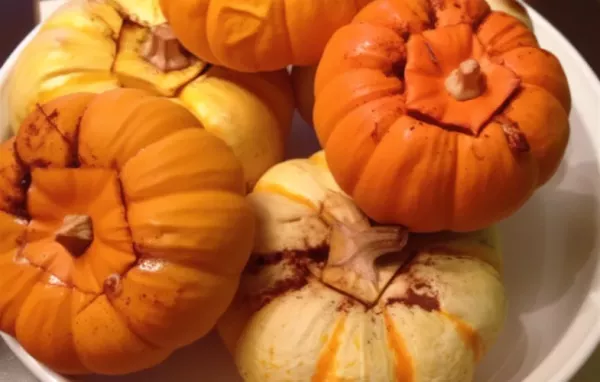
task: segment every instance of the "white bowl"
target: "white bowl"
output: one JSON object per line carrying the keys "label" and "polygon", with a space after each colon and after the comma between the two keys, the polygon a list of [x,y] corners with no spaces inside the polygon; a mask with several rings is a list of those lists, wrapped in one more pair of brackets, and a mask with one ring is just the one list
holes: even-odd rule
{"label": "white bowl", "polygon": [[[552,181],[544,187],[514,216],[500,224],[505,252],[505,280],[510,304],[508,321],[499,341],[480,366],[476,381],[503,382],[544,382],[565,381],[572,377],[594,350],[600,339],[600,265],[598,261],[600,209],[600,83],[588,65],[566,39],[535,11],[529,9],[541,45],[559,57],[566,70],[572,91],[574,104],[571,116],[572,136],[564,163]],[[200,381],[219,382],[240,381],[229,356],[216,336],[212,334],[207,338],[179,352],[161,366],[139,374],[117,378],[95,377],[77,378],[78,381]],[[303,156],[316,149],[316,141],[311,129],[298,118],[295,122],[290,148],[290,156]],[[33,37],[35,30],[15,51],[0,71],[0,138],[8,136],[5,85],[19,52]],[[33,373],[44,382],[69,381],[49,371],[34,360],[10,337],[4,336],[9,346]]]}

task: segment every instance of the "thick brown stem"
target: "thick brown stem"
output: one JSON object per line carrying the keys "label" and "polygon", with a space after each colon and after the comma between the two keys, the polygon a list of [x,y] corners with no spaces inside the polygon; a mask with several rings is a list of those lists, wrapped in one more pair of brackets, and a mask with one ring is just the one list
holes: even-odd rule
{"label": "thick brown stem", "polygon": [[459,101],[465,101],[479,97],[483,92],[485,86],[479,63],[472,58],[461,63],[458,68],[452,71],[446,79],[445,83],[446,89],[450,95]]}
{"label": "thick brown stem", "polygon": [[153,28],[151,33],[148,38],[143,44],[140,52],[141,56],[162,72],[168,72],[178,70],[182,70],[190,66],[190,60],[185,53],[181,45],[174,34],[171,28],[168,24],[163,24]]}
{"label": "thick brown stem", "polygon": [[75,257],[78,257],[84,254],[87,249],[91,244],[93,240],[93,227],[91,218],[86,215],[66,215],[63,220],[63,225],[55,232],[55,240],[68,250],[71,255]]}
{"label": "thick brown stem", "polygon": [[399,261],[390,273],[390,267],[380,269],[375,265],[376,260],[383,255],[402,251],[407,242],[408,236],[407,230],[398,226],[386,226],[372,227],[368,219],[355,205],[350,199],[338,193],[330,193],[327,197],[323,206],[323,217],[332,226],[329,257],[321,276],[323,282],[350,295],[366,304],[374,303],[378,298],[397,269],[402,265]]}

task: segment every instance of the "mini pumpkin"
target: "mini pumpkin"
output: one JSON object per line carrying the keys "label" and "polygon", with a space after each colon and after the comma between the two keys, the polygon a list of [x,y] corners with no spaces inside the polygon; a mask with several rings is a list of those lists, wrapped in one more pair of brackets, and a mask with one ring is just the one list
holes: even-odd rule
{"label": "mini pumpkin", "polygon": [[315,85],[314,126],[335,179],[365,213],[378,222],[400,224],[420,233],[444,230],[465,231],[481,229],[509,216],[524,204],[537,189],[552,177],[562,160],[569,138],[570,91],[563,68],[555,56],[540,48],[533,32],[517,19],[503,12],[492,11],[483,0],[453,0],[432,2],[420,0],[377,0],[363,9],[350,24],[338,30],[329,42],[317,70]]}
{"label": "mini pumpkin", "polygon": [[[291,71],[292,83],[296,100],[296,105],[300,115],[309,125],[313,126],[314,90],[314,79],[316,75],[317,65],[311,66],[294,66]],[[533,29],[532,21],[526,9],[517,0],[486,0],[492,10],[506,13],[518,19],[525,24],[528,28]]]}
{"label": "mini pumpkin", "polygon": [[290,131],[294,108],[293,94],[287,71],[280,71],[256,74],[242,74],[197,60],[182,48],[167,25],[156,0],[135,1],[129,0],[113,0],[106,2],[91,0],[75,0],[69,2],[46,20],[37,35],[19,56],[8,86],[8,99],[11,127],[16,130],[28,113],[34,110],[36,103],[43,103],[59,96],[81,91],[96,93],[120,87],[130,87],[146,90],[180,103],[189,109],[210,132],[214,133],[230,145],[243,164],[249,190],[267,168],[284,159],[285,144]]}
{"label": "mini pumpkin", "polygon": [[24,122],[17,135],[0,145],[0,291],[0,330],[14,336],[31,355],[57,372],[68,374],[125,374],[154,366],[166,359],[173,351],[202,337],[210,330],[232,300],[251,250],[254,237],[254,214],[246,201],[242,167],[230,148],[221,140],[203,129],[199,121],[182,106],[140,90],[118,89],[101,94],[77,93],[61,97],[37,108]]}
{"label": "mini pumpkin", "polygon": [[318,0],[283,1],[275,0],[160,0],[161,7],[174,32],[185,47],[195,55],[208,62],[245,72],[267,71],[281,69],[291,65],[312,65],[317,63],[328,40],[339,27],[350,22],[359,10],[372,0],[339,0],[334,3]]}
{"label": "mini pumpkin", "polygon": [[218,330],[233,355],[242,377],[248,382],[313,381],[431,381],[466,382],[472,381],[476,364],[494,343],[504,323],[506,304],[501,277],[502,263],[493,229],[471,233],[409,234],[399,226],[374,226],[335,183],[327,167],[323,152],[319,152],[309,159],[296,159],[276,165],[264,175],[248,198],[258,217],[254,254],[245,271],[235,300],[218,324]]}

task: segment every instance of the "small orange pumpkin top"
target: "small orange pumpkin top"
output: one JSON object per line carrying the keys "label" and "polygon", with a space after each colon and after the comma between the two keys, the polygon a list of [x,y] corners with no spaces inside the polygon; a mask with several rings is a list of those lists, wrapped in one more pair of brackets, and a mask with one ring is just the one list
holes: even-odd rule
{"label": "small orange pumpkin top", "polygon": [[231,302],[253,243],[254,217],[244,198],[245,187],[242,167],[226,144],[202,128],[197,119],[182,106],[139,90],[120,89],[97,95],[79,93],[59,98],[37,108],[24,122],[17,135],[0,146],[0,330],[13,335],[30,354],[56,371],[65,374],[124,374],[151,367],[163,361],[176,349],[189,344],[206,334]]}
{"label": "small orange pumpkin top", "polygon": [[285,68],[289,65],[313,65],[317,63],[329,38],[341,26],[349,23],[359,10],[373,0],[337,0],[333,2],[320,0],[160,0],[162,11],[181,43],[196,56],[205,61],[243,72],[255,72],[276,70]]}
{"label": "small orange pumpkin top", "polygon": [[337,31],[327,45],[316,74],[314,122],[317,133],[336,181],[368,215],[379,222],[401,224],[415,231],[427,232],[443,230],[466,231],[481,229],[515,212],[532,194],[536,188],[548,181],[557,169],[565,152],[569,136],[570,93],[566,77],[557,58],[540,48],[532,32],[519,20],[503,12],[492,12],[485,0],[377,0],[363,9],[350,24]]}

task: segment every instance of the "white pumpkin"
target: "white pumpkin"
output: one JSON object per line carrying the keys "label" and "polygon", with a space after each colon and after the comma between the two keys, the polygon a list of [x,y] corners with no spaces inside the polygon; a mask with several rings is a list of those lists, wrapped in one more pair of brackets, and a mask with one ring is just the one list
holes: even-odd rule
{"label": "white pumpkin", "polygon": [[258,214],[258,229],[254,255],[243,277],[236,300],[218,324],[219,332],[233,355],[241,376],[248,382],[319,381],[356,381],[467,382],[472,380],[477,363],[495,341],[504,323],[506,308],[504,289],[501,280],[501,259],[493,230],[464,234],[445,233],[422,235],[411,235],[399,227],[374,226],[339,189],[328,170],[323,151],[308,159],[289,160],[273,167],[259,180],[253,193],[248,196]]}

